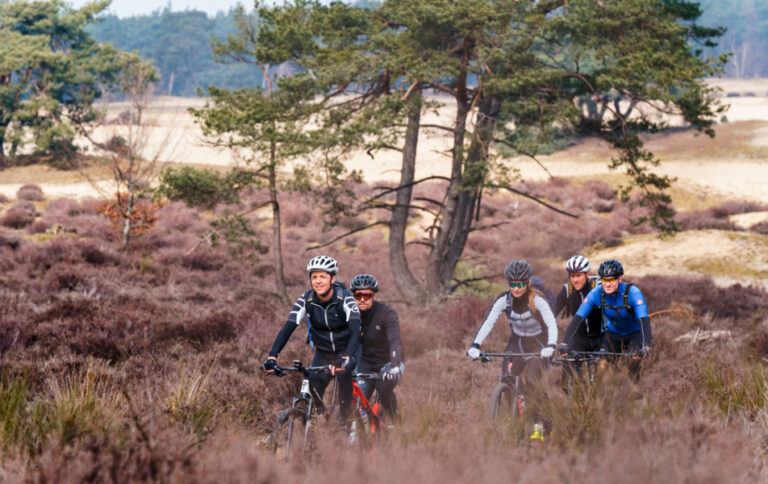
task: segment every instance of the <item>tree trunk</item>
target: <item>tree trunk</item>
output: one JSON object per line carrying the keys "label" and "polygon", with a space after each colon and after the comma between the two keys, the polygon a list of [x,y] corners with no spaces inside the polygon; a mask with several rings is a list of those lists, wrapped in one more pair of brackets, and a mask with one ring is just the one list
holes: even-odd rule
{"label": "tree trunk", "polygon": [[[431,278],[431,284],[428,288],[430,299],[435,300],[450,292],[456,266],[462,254],[470,231],[472,220],[488,170],[488,149],[492,139],[502,102],[501,97],[491,96],[481,99],[478,105],[478,111],[474,137],[467,152],[459,177],[452,174],[444,214],[441,222],[439,235],[430,257],[428,273]],[[460,108],[457,112],[457,125],[463,112]],[[463,111],[464,121],[469,112]]]}
{"label": "tree trunk", "polygon": [[451,279],[445,280],[445,264],[448,254],[457,221],[459,198],[462,188],[465,152],[464,154],[464,139],[466,132],[466,124],[469,108],[466,98],[466,87],[465,80],[460,75],[460,81],[457,88],[457,105],[453,131],[454,143],[452,158],[452,167],[450,181],[445,197],[437,233],[434,238],[428,259],[426,288],[428,300],[435,303],[447,292]]}
{"label": "tree trunk", "polygon": [[[123,213],[123,226],[121,238],[121,246],[125,247],[128,243],[130,238],[130,233],[132,226],[132,214],[135,201],[134,194],[131,193],[128,197],[128,204]],[[120,202],[118,193],[118,195],[118,205]]]}
{"label": "tree trunk", "polygon": [[[275,282],[277,293],[286,305],[290,303],[286,288],[283,265],[281,234],[281,227],[280,208],[278,199],[277,178],[275,164],[271,164],[269,171],[269,186],[270,200],[273,211],[273,252],[275,272]],[[274,145],[272,149],[274,154]]]}
{"label": "tree trunk", "polygon": [[389,228],[389,252],[390,266],[398,289],[403,298],[412,303],[425,300],[426,292],[410,270],[405,251],[405,236],[412,197],[415,166],[421,111],[422,92],[420,88],[412,91],[409,102],[408,122],[403,149],[400,187],[397,191],[396,200],[396,205],[392,212]]}

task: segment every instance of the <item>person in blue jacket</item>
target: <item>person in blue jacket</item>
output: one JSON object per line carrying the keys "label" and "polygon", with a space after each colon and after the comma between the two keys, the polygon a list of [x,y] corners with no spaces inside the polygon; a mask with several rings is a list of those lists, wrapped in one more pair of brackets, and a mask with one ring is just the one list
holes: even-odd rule
{"label": "person in blue jacket", "polygon": [[[568,342],[594,309],[601,310],[604,334],[603,347],[610,352],[632,352],[636,357],[630,362],[630,374],[636,382],[640,376],[641,360],[649,355],[652,343],[651,325],[646,302],[641,290],[634,285],[623,282],[624,269],[621,263],[616,259],[603,261],[598,270],[601,284],[591,290],[578,309],[565,332],[564,342]],[[567,346],[561,345],[560,353],[568,350]]]}

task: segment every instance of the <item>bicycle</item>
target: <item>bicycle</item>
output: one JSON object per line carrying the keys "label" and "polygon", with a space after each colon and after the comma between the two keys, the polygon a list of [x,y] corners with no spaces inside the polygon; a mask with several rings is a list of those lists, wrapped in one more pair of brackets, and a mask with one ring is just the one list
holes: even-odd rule
{"label": "bicycle", "polygon": [[[499,374],[499,382],[491,393],[489,401],[489,413],[492,420],[506,422],[507,425],[513,425],[518,422],[522,422],[524,417],[525,405],[524,395],[520,390],[520,376],[505,373]],[[495,357],[522,357],[527,359],[540,357],[540,353],[514,353],[504,352],[502,353],[480,353],[480,361],[485,363],[489,362]]]}
{"label": "bicycle", "polygon": [[570,351],[565,356],[559,357],[554,357],[551,362],[555,365],[559,365],[564,367],[566,363],[571,364],[572,368],[565,386],[569,389],[572,387],[574,374],[580,374],[580,368],[584,365],[587,369],[587,379],[589,383],[594,383],[595,376],[612,364],[614,365],[620,360],[634,360],[640,358],[632,353],[623,353],[603,351]]}
{"label": "bicycle", "polygon": [[[285,376],[285,372],[298,372],[303,375],[299,395],[292,397],[291,406],[280,413],[270,436],[270,448],[285,460],[290,460],[310,450],[312,422],[316,420],[336,407],[337,383],[334,377],[333,382],[332,397],[329,405],[325,405],[322,399],[310,384],[309,375],[313,372],[331,373],[331,366],[304,366],[300,360],[294,360],[292,367],[275,366],[274,374],[279,377]],[[354,378],[356,376],[367,378],[379,378],[378,374],[357,374],[352,379],[353,396],[356,400],[355,412],[351,422],[352,432],[350,440],[354,443],[358,442],[372,449],[375,440],[375,436],[380,427],[379,411],[377,402],[373,405],[368,401]],[[364,439],[357,439],[356,433],[358,429],[364,433]],[[299,436],[295,432],[297,428],[303,430]]]}

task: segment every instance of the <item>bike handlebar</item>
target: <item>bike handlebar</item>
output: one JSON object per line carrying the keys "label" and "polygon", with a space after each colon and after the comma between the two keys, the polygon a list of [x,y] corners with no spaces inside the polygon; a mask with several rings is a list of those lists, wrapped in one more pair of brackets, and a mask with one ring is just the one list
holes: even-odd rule
{"label": "bike handlebar", "polygon": [[495,353],[487,352],[481,352],[479,359],[483,362],[490,362],[493,357],[541,357],[540,352],[523,353],[505,352],[499,352]]}
{"label": "bike handlebar", "polygon": [[285,372],[289,372],[294,371],[300,372],[306,376],[311,372],[330,373],[333,365],[314,366],[304,366],[300,360],[294,360],[293,366],[275,366],[273,374],[279,377],[285,376]]}
{"label": "bike handlebar", "polygon": [[371,372],[373,373],[354,373],[352,374],[353,378],[362,378],[367,379],[378,380],[382,379],[382,377],[380,373],[376,372]]}

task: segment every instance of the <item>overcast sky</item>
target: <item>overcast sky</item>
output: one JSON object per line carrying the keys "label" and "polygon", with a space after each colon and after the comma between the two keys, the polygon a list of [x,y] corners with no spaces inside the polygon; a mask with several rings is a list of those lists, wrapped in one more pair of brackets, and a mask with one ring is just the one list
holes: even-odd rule
{"label": "overcast sky", "polygon": [[[107,10],[116,14],[120,17],[125,17],[143,14],[148,14],[159,9],[164,9],[166,5],[171,4],[171,11],[181,11],[189,9],[204,11],[210,15],[214,15],[220,11],[227,12],[230,8],[235,6],[239,3],[243,4],[248,11],[252,10],[254,2],[251,0],[173,0],[169,1],[157,0],[112,0],[111,6]],[[89,0],[68,0],[73,7],[78,8],[89,2]]]}

